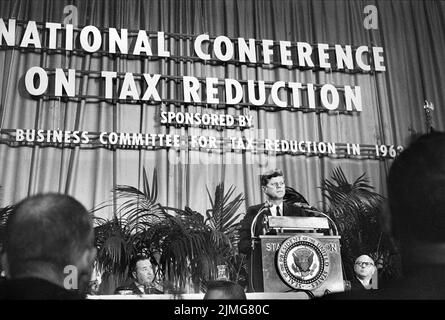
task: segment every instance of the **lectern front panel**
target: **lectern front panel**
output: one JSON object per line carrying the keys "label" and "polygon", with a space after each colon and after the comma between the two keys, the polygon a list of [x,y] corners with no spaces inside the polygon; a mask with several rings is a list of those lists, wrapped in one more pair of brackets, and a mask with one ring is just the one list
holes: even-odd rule
{"label": "lectern front panel", "polygon": [[339,292],[344,291],[344,287],[340,251],[339,236],[326,236],[315,233],[301,233],[297,234],[268,235],[260,236],[261,242],[264,292],[287,292],[304,290],[309,291],[315,296],[321,296],[330,292]]}

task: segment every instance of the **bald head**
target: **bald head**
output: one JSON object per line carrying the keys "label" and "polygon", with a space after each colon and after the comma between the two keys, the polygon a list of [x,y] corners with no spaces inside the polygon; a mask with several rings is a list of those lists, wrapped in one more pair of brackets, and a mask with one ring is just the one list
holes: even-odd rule
{"label": "bald head", "polygon": [[362,255],[358,257],[355,262],[366,262],[371,263],[373,264],[374,262],[372,258],[367,255]]}
{"label": "bald head", "polygon": [[361,279],[370,279],[373,275],[376,269],[375,268],[374,262],[372,258],[367,255],[360,255],[356,260],[354,266],[354,270],[357,277]]}
{"label": "bald head", "polygon": [[51,194],[41,194],[24,199],[16,205],[7,222],[5,245],[4,250],[6,254],[10,278],[20,277],[41,265],[45,265],[62,274],[64,268],[69,265],[77,265],[77,261],[85,251],[93,247],[94,236],[91,217],[85,207],[72,197],[66,195],[49,193]]}

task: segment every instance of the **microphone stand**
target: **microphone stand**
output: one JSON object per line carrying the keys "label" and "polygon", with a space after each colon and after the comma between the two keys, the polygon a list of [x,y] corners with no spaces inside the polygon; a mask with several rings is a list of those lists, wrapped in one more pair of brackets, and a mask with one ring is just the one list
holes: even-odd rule
{"label": "microphone stand", "polygon": [[[339,235],[338,230],[338,229],[335,223],[329,216],[322,212],[312,206],[301,203],[294,203],[295,206],[302,208],[307,211],[316,213],[321,215],[325,217],[331,222],[334,227],[335,231],[335,235],[337,236]],[[332,233],[331,234],[332,236]]]}
{"label": "microphone stand", "polygon": [[[334,227],[336,236],[339,236],[338,229],[335,223],[329,216],[315,208],[309,205],[304,204],[300,203],[294,203],[294,205],[305,209],[305,210],[319,214],[325,217],[331,222]],[[342,265],[342,271],[344,277],[345,275],[345,271],[343,263]],[[332,235],[332,231],[330,228],[330,235]]]}
{"label": "microphone stand", "polygon": [[255,242],[258,238],[255,234],[255,229],[257,222],[258,217],[267,209],[271,208],[270,207],[269,203],[265,203],[260,209],[252,221],[251,230],[251,243],[250,264],[250,275],[249,273],[250,287],[251,287],[253,292],[256,292],[253,282],[253,266],[254,258]]}

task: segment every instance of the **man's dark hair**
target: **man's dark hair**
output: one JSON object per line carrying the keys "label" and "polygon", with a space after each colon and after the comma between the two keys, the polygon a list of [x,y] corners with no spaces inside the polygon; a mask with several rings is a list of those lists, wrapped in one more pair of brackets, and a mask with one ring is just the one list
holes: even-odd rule
{"label": "man's dark hair", "polygon": [[445,133],[437,132],[433,133],[421,136],[396,158],[390,170],[388,181],[389,202],[392,220],[392,227],[394,235],[401,240],[412,239],[417,241],[432,242],[445,242]]}
{"label": "man's dark hair", "polygon": [[246,299],[246,295],[243,288],[238,284],[234,282],[230,281],[220,280],[216,280],[214,281],[209,281],[207,284],[207,290],[204,299],[208,299],[210,292],[214,291],[218,291],[222,292],[224,296],[228,299],[240,300],[244,300]]}
{"label": "man's dark hair", "polygon": [[93,247],[94,236],[91,216],[84,206],[70,196],[53,193],[40,194],[24,199],[16,205],[8,219],[6,227],[6,236],[4,250],[7,254],[10,274],[14,278],[33,270],[35,266],[44,264],[61,273],[66,266],[74,264],[78,256],[83,250]]}
{"label": "man's dark hair", "polygon": [[148,260],[149,260],[153,267],[155,267],[157,264],[154,258],[141,254],[139,254],[135,256],[130,260],[129,271],[131,277],[134,271],[135,273],[136,271],[137,264],[139,261]]}
{"label": "man's dark hair", "polygon": [[280,176],[284,176],[282,171],[278,169],[274,169],[274,170],[267,172],[264,174],[260,176],[260,180],[261,186],[266,186],[271,178],[277,177]]}

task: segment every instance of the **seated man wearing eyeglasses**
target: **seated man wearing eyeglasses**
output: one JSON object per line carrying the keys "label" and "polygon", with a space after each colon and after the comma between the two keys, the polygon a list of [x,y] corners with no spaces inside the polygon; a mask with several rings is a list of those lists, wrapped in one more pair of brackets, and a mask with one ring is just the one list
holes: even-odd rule
{"label": "seated man wearing eyeglasses", "polygon": [[355,277],[351,281],[351,290],[368,290],[374,288],[372,281],[373,276],[376,270],[376,268],[373,259],[366,255],[360,255],[356,260],[354,266]]}
{"label": "seated man wearing eyeglasses", "polygon": [[285,194],[285,183],[282,171],[276,169],[261,176],[260,181],[262,190],[266,196],[266,202],[264,203],[249,207],[245,216],[241,223],[241,227],[239,232],[240,240],[238,246],[240,252],[247,255],[247,264],[248,268],[247,272],[252,276],[249,285],[249,291],[263,291],[262,278],[261,255],[261,249],[259,244],[255,245],[255,258],[251,261],[252,244],[251,233],[251,228],[255,218],[257,216],[254,228],[254,235],[258,236],[262,234],[265,227],[264,223],[266,215],[273,216],[308,216],[302,208],[287,203],[283,201]]}

